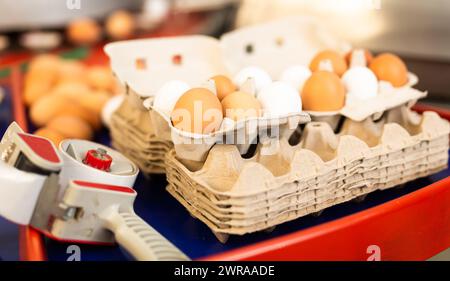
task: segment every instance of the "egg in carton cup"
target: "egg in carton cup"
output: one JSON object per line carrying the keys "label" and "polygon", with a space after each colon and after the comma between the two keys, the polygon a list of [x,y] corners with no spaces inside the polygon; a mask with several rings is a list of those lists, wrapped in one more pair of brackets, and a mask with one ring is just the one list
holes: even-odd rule
{"label": "egg in carton cup", "polygon": [[214,233],[220,241],[225,242],[230,235],[240,235],[273,228],[277,225],[310,214],[319,212],[331,206],[354,199],[360,198],[371,192],[394,187],[409,181],[435,173],[447,167],[450,129],[449,123],[433,112],[426,112],[422,115],[417,114],[404,105],[389,111],[377,121],[369,118],[361,122],[355,122],[350,119],[345,120],[341,132],[336,134],[327,122],[313,122],[306,124],[299,140],[279,139],[276,151],[271,154],[261,153],[268,143],[259,142],[255,154],[249,158],[243,158],[235,145],[216,145],[210,151],[202,167],[195,169],[190,169],[179,160],[175,151],[170,151],[166,158],[166,166],[168,182],[168,191],[194,216],[206,224]]}
{"label": "egg in carton cup", "polygon": [[[427,96],[427,92],[417,90],[412,87],[418,83],[418,78],[414,73],[407,72],[407,80],[403,86],[394,87],[390,82],[376,79],[376,77],[367,66],[364,50],[360,49],[352,51],[349,69],[342,75],[341,80],[345,86],[345,104],[338,110],[326,111],[304,110],[310,114],[313,121],[321,121],[329,123],[335,131],[340,128],[338,128],[341,118],[347,118],[357,122],[361,122],[368,118],[377,119],[381,117],[383,113],[399,106],[403,106],[412,107],[418,100]],[[330,60],[323,60],[318,68],[322,71],[333,72],[333,66]]]}
{"label": "egg in carton cup", "polygon": [[[150,98],[144,101],[144,106],[148,108],[152,119],[156,134],[172,141],[177,157],[187,166],[194,168],[198,166],[202,166],[207,157],[210,150],[213,146],[230,145],[234,145],[242,156],[249,151],[250,146],[259,142],[276,138],[289,138],[300,124],[304,124],[310,121],[310,116],[299,109],[295,112],[286,112],[282,114],[272,115],[263,109],[261,116],[244,118],[236,121],[226,117],[223,119],[219,129],[207,134],[194,133],[182,130],[174,126],[169,116],[154,106],[154,99]],[[255,83],[251,77],[240,87],[239,91],[254,96],[256,96]],[[214,79],[210,79],[201,86],[217,96],[216,87]]]}
{"label": "egg in carton cup", "polygon": [[228,73],[222,62],[220,47],[216,39],[199,35],[188,36],[134,40],[111,43],[105,46],[105,51],[110,58],[112,70],[125,96],[124,100],[117,110],[112,113],[110,124],[110,128],[113,146],[135,161],[145,174],[158,173],[164,173],[164,154],[173,146],[166,134],[156,134],[157,129],[147,109],[143,105],[143,101],[152,96],[167,82],[171,80],[181,80],[189,84],[195,85],[207,80],[211,76],[218,73]]}

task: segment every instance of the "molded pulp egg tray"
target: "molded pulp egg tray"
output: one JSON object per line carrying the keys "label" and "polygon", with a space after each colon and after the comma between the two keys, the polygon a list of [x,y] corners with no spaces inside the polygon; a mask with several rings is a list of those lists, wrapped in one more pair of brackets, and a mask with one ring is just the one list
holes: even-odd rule
{"label": "molded pulp egg tray", "polygon": [[243,159],[234,145],[217,145],[212,148],[203,166],[197,170],[191,170],[179,160],[174,150],[170,151],[166,159],[167,178],[169,182],[168,191],[194,215],[205,223],[218,235],[219,239],[226,239],[222,234],[243,234],[271,228],[281,223],[312,213],[318,212],[328,207],[350,200],[378,189],[385,189],[446,169],[448,157],[449,127],[447,121],[442,120],[435,112],[425,112],[421,117],[405,107],[400,107],[388,112],[383,119],[376,122],[368,119],[363,122],[356,122],[346,118],[342,131],[336,135],[326,122],[311,122],[306,125],[298,143],[293,145],[286,139],[279,139],[276,153],[267,156],[261,153],[265,143],[259,143],[254,156],[248,159]]}
{"label": "molded pulp egg tray", "polygon": [[[371,100],[348,102],[341,111],[323,114],[311,112],[313,123],[307,113],[288,114],[272,119],[242,121],[208,135],[189,134],[173,127],[169,119],[152,107],[152,96],[165,82],[175,79],[182,80],[193,86],[205,84],[209,77],[218,74],[233,74],[246,65],[262,66],[274,78],[294,62],[306,65],[316,52],[326,48],[344,52],[350,49],[349,45],[333,38],[309,18],[293,18],[238,30],[223,36],[220,41],[204,36],[196,36],[128,41],[107,45],[106,50],[111,59],[111,66],[126,95],[124,102],[112,115],[110,127],[113,145],[136,163],[145,174],[166,172],[169,184],[167,189],[191,214],[205,223],[223,243],[230,234],[244,234],[272,228],[277,225],[358,197],[379,189],[385,189],[438,172],[447,167],[450,126],[434,112],[424,112],[422,116],[410,110],[411,105],[427,94],[411,88],[418,80],[411,72],[408,85],[398,88],[380,86],[379,95]],[[257,135],[263,126],[278,126],[280,133],[278,138]],[[230,133],[235,136],[245,134],[244,144],[222,144],[221,140]],[[243,50],[251,43],[255,53],[246,54]],[[281,39],[282,45],[273,44]],[[257,139],[259,143],[251,145]]]}

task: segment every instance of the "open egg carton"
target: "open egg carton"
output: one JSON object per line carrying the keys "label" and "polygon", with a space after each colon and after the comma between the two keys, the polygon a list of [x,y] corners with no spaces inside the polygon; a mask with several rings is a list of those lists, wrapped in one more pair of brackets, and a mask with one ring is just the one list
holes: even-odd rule
{"label": "open egg carton", "polygon": [[111,67],[126,97],[120,106],[111,116],[110,129],[112,140],[112,145],[135,162],[144,174],[164,173],[164,160],[165,154],[173,145],[170,139],[170,131],[162,134],[156,134],[159,119],[154,122],[148,109],[143,106],[143,101],[152,97],[167,81],[179,79],[193,85],[197,85],[217,73],[227,73],[222,61],[220,47],[215,39],[205,36],[186,36],[158,39],[144,39],[111,43],[104,48],[111,60]]}
{"label": "open egg carton", "polygon": [[[305,17],[291,17],[262,24],[241,28],[223,35],[221,39],[221,43],[227,67],[232,74],[247,66],[252,65],[265,70],[275,80],[283,80],[294,84],[297,88],[303,86],[297,81],[292,81],[292,75],[284,75],[298,66],[307,68],[318,52],[325,50],[333,50],[344,57],[353,51],[350,44],[335,37],[313,18]],[[381,114],[385,111],[403,104],[413,104],[419,99],[425,97],[427,93],[411,88],[418,82],[418,78],[415,74],[408,72],[406,83],[400,87],[394,87],[387,81],[376,81],[377,85],[376,94],[370,96],[365,93],[357,93],[361,98],[348,92],[345,105],[338,110],[326,111],[317,111],[304,109],[311,117],[313,121],[321,121],[330,122],[334,128],[341,115],[356,121],[361,121],[374,114]],[[366,67],[367,63],[364,51],[356,49],[351,56],[351,60],[348,64],[349,70],[354,67]],[[320,65],[319,70],[334,71],[331,62],[324,61],[324,65]],[[357,83],[356,87],[353,87],[353,91],[365,92],[363,83]],[[343,83],[344,77],[340,77]]]}
{"label": "open egg carton", "polygon": [[167,177],[169,182],[168,191],[196,217],[208,225],[221,241],[225,242],[230,234],[240,235],[271,228],[281,223],[322,210],[326,208],[358,197],[379,189],[384,189],[396,186],[414,179],[432,174],[446,168],[448,159],[449,124],[432,111],[419,115],[405,106],[401,106],[387,112],[378,121],[368,118],[361,123],[346,118],[339,134],[335,134],[330,125],[325,122],[312,122],[307,124],[297,140],[294,133],[290,139],[268,139],[257,144],[255,154],[245,160],[234,145],[217,145],[212,148],[202,166],[186,164],[174,150],[168,153],[166,160]]}
{"label": "open egg carton", "polygon": [[[366,99],[348,98],[346,103],[340,110],[325,112],[308,111],[314,122],[301,126],[292,135],[280,134],[280,138],[260,137],[253,154],[249,151],[245,156],[235,145],[219,144],[212,146],[208,152],[197,153],[191,151],[200,150],[202,144],[192,145],[190,154],[182,150],[172,150],[166,155],[167,189],[192,215],[208,225],[220,241],[225,242],[229,235],[240,235],[272,228],[279,224],[313,213],[317,213],[328,207],[357,198],[374,191],[390,188],[437,172],[447,167],[450,128],[448,122],[432,112],[425,112],[422,116],[409,109],[420,98],[425,97],[427,93],[411,88],[419,80],[412,73],[408,73],[408,82],[400,88],[378,80],[377,96]],[[293,18],[241,29],[225,35],[221,40],[227,68],[234,72],[247,65],[254,65],[266,69],[275,80],[283,71],[294,63],[307,65],[319,47],[310,43],[311,52],[301,53],[303,47],[292,32],[305,24],[304,19]],[[329,38],[318,28],[311,35],[329,43],[319,48],[334,46],[343,54],[350,49],[348,45]],[[311,39],[306,42],[318,42]]]}
{"label": "open egg carton", "polygon": [[[105,51],[111,59],[111,67],[126,96],[120,107],[112,114],[110,128],[113,146],[123,153],[135,162],[145,174],[158,173],[164,173],[164,155],[176,142],[175,149],[184,153],[191,150],[191,157],[196,161],[204,159],[208,151],[215,143],[219,143],[234,130],[234,135],[244,135],[244,143],[238,145],[241,153],[245,152],[257,136],[258,127],[264,127],[278,125],[282,127],[292,127],[310,120],[309,116],[305,113],[299,112],[291,112],[273,117],[262,117],[255,120],[247,120],[227,126],[224,122],[221,130],[207,136],[187,134],[179,130],[174,129],[168,116],[157,110],[153,105],[155,95],[167,82],[180,80],[192,86],[197,86],[209,88],[214,87],[208,79],[217,74],[227,75],[232,74],[227,64],[227,58],[223,54],[223,47],[221,41],[207,36],[185,36],[180,37],[125,41],[112,43],[105,46]],[[302,23],[294,33],[298,44],[305,45],[310,41],[304,34],[316,34],[316,24],[308,20]],[[310,48],[338,48],[337,43],[323,38],[315,38],[315,44]],[[248,88],[256,86],[250,80]],[[197,154],[201,145],[203,153]]]}
{"label": "open egg carton", "polygon": [[[111,118],[111,133],[114,146],[137,163],[144,173],[166,172],[169,184],[167,190],[196,217],[209,226],[221,242],[225,242],[230,234],[243,234],[272,228],[279,224],[364,195],[375,190],[389,188],[439,171],[447,166],[449,124],[432,111],[420,115],[410,110],[411,106],[427,94],[412,88],[418,79],[413,73],[408,73],[408,81],[399,88],[377,80],[377,96],[361,99],[348,95],[342,109],[331,111],[307,111],[314,122],[303,125],[309,121],[309,116],[303,112],[289,113],[275,118],[261,117],[222,125],[217,131],[204,135],[183,131],[173,126],[169,116],[155,107],[155,95],[167,81],[177,79],[195,86],[200,85],[214,92],[215,86],[208,78],[217,74],[235,74],[250,65],[267,71],[273,80],[280,79],[283,72],[294,64],[307,65],[317,52],[324,49],[333,49],[343,54],[351,50],[349,45],[331,36],[312,20],[307,18],[292,18],[242,29],[225,34],[220,40],[202,36],[127,41],[108,45],[105,50],[111,58],[112,69],[128,96]],[[240,87],[259,98],[259,82],[256,76]],[[238,135],[241,142],[234,143]]]}

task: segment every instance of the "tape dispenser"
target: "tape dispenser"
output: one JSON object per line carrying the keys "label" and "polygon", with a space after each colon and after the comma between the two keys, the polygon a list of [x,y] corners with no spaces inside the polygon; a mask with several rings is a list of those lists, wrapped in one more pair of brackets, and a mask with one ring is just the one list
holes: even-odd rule
{"label": "tape dispenser", "polygon": [[137,194],[133,187],[139,169],[130,161],[117,151],[93,142],[78,140],[66,140],[61,143],[59,152],[48,139],[25,133],[16,123],[12,123],[5,133],[0,143],[0,215],[13,222],[22,225],[29,225],[50,238],[62,241],[95,244],[110,244],[116,242],[138,260],[173,260],[184,261],[190,259],[138,216],[134,213],[133,204]]}

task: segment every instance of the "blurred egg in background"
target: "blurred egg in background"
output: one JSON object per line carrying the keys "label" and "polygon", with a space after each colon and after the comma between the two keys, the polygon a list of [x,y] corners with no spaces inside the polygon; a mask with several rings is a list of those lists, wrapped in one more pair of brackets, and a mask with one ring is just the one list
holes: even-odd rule
{"label": "blurred egg in background", "polygon": [[118,10],[113,13],[106,19],[105,28],[108,35],[112,38],[118,40],[123,40],[131,37],[135,30],[135,20],[132,14],[125,10]]}

